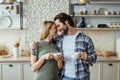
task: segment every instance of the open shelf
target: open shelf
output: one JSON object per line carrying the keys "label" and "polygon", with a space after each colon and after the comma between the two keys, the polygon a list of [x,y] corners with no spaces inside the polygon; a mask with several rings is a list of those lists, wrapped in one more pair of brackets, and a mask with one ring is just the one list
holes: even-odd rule
{"label": "open shelf", "polygon": [[120,4],[120,1],[113,1],[109,2],[105,1],[97,2],[98,1],[94,2],[89,2],[92,4]]}
{"label": "open shelf", "polygon": [[0,16],[20,16],[20,14],[7,14],[9,15],[5,14],[0,14]]}
{"label": "open shelf", "polygon": [[82,6],[89,4],[87,5],[96,4],[120,4],[120,1],[113,1],[109,2],[105,1],[98,1],[94,2],[90,1],[92,2],[84,4],[78,3],[74,3],[71,5],[84,5]]}
{"label": "open shelf", "polygon": [[76,28],[75,29],[79,30],[83,30],[94,31],[98,30],[97,31],[99,30],[100,31],[107,31],[105,30],[111,31],[115,31],[120,30],[120,28]]}
{"label": "open shelf", "polygon": [[[115,18],[120,18],[120,15],[74,15],[74,17],[107,17],[110,18],[108,17]],[[72,14],[71,16],[73,16]]]}

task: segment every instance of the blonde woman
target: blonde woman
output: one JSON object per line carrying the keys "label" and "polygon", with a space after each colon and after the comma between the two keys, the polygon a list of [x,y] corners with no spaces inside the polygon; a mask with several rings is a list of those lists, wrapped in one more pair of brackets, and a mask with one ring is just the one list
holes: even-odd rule
{"label": "blonde woman", "polygon": [[34,80],[59,80],[58,75],[58,69],[59,71],[62,67],[62,59],[56,59],[54,54],[57,53],[58,53],[57,47],[55,43],[53,43],[53,38],[55,38],[57,34],[57,31],[55,23],[51,21],[45,21],[43,24],[42,28],[41,29],[40,38],[40,42],[38,42],[37,47],[36,49],[32,50],[31,51],[31,65],[32,65],[31,67],[32,69],[35,73]]}

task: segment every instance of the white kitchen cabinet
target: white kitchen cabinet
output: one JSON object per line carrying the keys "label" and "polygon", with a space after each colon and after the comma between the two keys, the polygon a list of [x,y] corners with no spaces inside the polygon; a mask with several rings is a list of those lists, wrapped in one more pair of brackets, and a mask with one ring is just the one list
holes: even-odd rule
{"label": "white kitchen cabinet", "polygon": [[96,63],[91,66],[90,67],[90,80],[100,80],[100,71],[101,73],[100,68],[100,63]]}
{"label": "white kitchen cabinet", "polygon": [[2,80],[2,76],[1,69],[1,63],[0,65],[0,80]]}
{"label": "white kitchen cabinet", "polygon": [[34,73],[31,69],[30,63],[24,63],[23,66],[23,80],[33,80],[34,74]]}
{"label": "white kitchen cabinet", "polygon": [[2,77],[3,79],[1,80],[21,80],[20,77],[20,64],[10,63],[6,63],[2,64],[1,68],[2,66]]}
{"label": "white kitchen cabinet", "polygon": [[113,63],[109,62],[104,62],[106,63],[102,63],[102,69],[103,73],[102,71],[102,77],[103,79],[101,80],[119,80],[119,74],[118,76],[119,72],[119,65],[120,64],[116,63],[111,62]]}

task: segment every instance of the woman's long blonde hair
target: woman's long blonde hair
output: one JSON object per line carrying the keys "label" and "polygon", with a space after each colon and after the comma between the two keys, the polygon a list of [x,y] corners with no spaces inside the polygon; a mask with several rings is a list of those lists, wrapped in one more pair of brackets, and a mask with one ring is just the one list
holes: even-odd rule
{"label": "woman's long blonde hair", "polygon": [[40,35],[40,40],[42,40],[46,39],[49,34],[49,31],[53,25],[54,24],[56,24],[52,21],[44,21],[43,24],[42,28],[41,26]]}

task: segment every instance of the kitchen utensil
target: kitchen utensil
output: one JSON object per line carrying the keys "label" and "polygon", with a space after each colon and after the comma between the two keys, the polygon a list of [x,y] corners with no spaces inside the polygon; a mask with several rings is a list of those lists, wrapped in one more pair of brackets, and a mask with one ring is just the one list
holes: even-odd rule
{"label": "kitchen utensil", "polygon": [[20,44],[21,38],[20,36],[18,42],[20,46]]}

